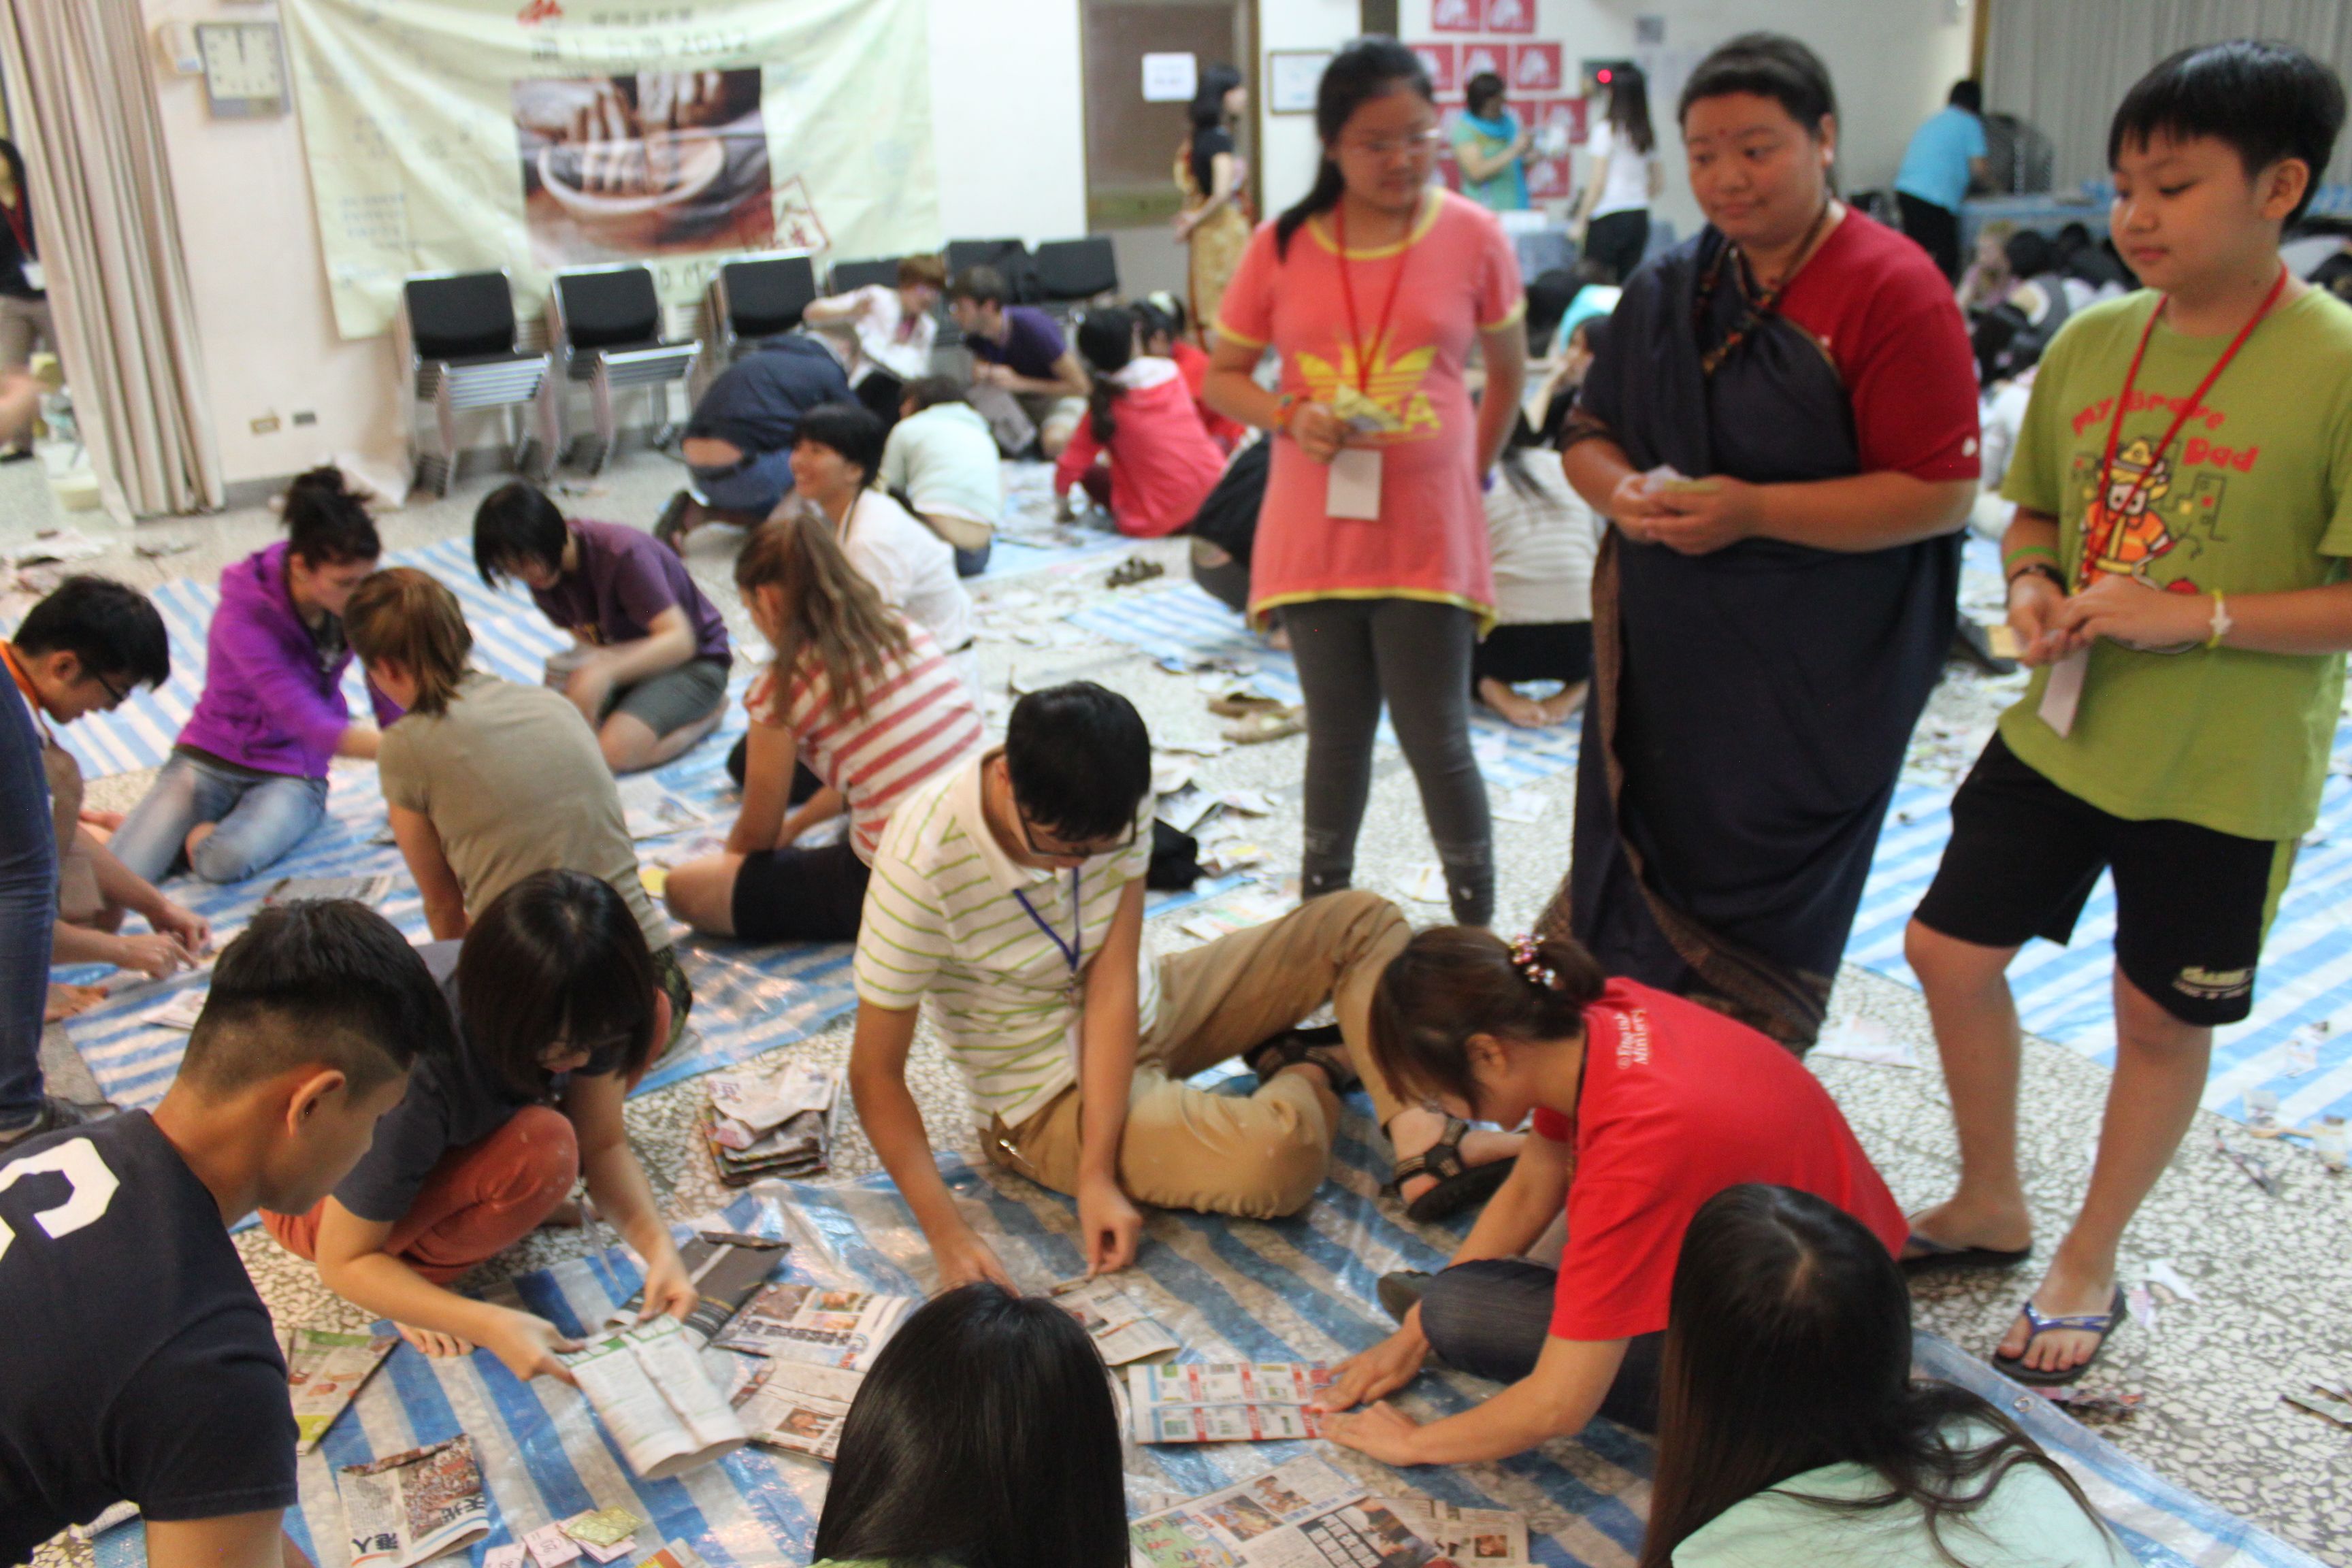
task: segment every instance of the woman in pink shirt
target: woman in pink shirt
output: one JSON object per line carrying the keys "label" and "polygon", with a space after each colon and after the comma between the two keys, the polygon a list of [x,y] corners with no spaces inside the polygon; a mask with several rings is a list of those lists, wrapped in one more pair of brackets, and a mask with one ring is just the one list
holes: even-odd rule
{"label": "woman in pink shirt", "polygon": [[[1222,473],[1225,458],[1205,430],[1188,384],[1172,360],[1136,353],[1137,312],[1111,306],[1092,311],[1076,328],[1076,344],[1093,379],[1088,409],[1055,465],[1055,492],[1066,497],[1072,485],[1084,483],[1088,494],[1108,504],[1118,532],[1133,537],[1159,537],[1184,528]],[[1097,454],[1108,458],[1108,470],[1097,468]]]}
{"label": "woman in pink shirt", "polygon": [[[1430,184],[1441,133],[1430,81],[1414,53],[1392,40],[1374,37],[1340,51],[1324,72],[1316,111],[1324,160],[1315,186],[1299,204],[1257,231],[1223,299],[1205,396],[1223,414],[1276,431],[1271,469],[1252,559],[1251,616],[1280,607],[1307,700],[1308,734],[1302,889],[1308,898],[1349,885],[1383,700],[1417,781],[1458,922],[1485,926],[1494,916],[1492,833],[1486,792],[1469,742],[1467,700],[1474,641],[1496,616],[1480,480],[1501,454],[1525,374],[1524,303],[1514,250],[1491,213]],[[1486,368],[1485,403],[1474,412],[1463,369],[1475,342]],[[1281,358],[1280,391],[1258,387],[1251,374],[1269,345]]]}

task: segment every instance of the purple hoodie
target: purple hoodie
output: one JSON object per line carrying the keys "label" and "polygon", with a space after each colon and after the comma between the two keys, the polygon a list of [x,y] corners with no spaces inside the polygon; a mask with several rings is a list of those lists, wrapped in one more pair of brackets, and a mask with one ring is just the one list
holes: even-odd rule
{"label": "purple hoodie", "polygon": [[[352,721],[340,684],[352,658],[347,650],[323,669],[318,646],[291,601],[285,579],[289,542],[278,542],[223,570],[220,580],[221,596],[208,632],[205,686],[178,743],[258,772],[324,779],[336,745]],[[379,725],[391,724],[403,711],[369,687]]]}

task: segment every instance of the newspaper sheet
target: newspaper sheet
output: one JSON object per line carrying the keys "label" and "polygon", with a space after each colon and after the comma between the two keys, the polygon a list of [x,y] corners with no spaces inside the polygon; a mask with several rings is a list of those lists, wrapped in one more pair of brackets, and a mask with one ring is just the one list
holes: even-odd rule
{"label": "newspaper sheet", "polygon": [[780,1284],[769,1287],[749,1303],[716,1342],[724,1349],[864,1372],[916,1303],[916,1299],[800,1284]]}
{"label": "newspaper sheet", "polygon": [[1181,1342],[1167,1329],[1147,1316],[1142,1308],[1118,1285],[1104,1278],[1066,1281],[1051,1288],[1054,1300],[1088,1331],[1107,1366],[1116,1366],[1181,1349]]}
{"label": "newspaper sheet", "polygon": [[1323,1459],[1308,1457],[1291,1461],[1267,1474],[1136,1521],[1130,1526],[1131,1559],[1137,1568],[1416,1568],[1443,1560],[1437,1546],[1359,1484]]}
{"label": "newspaper sheet", "polygon": [[639,1477],[649,1479],[667,1479],[705,1464],[741,1446],[749,1436],[701,1364],[696,1338],[666,1315],[598,1341],[564,1358],[583,1394]]}
{"label": "newspaper sheet", "polygon": [[756,1445],[805,1454],[828,1462],[835,1459],[842,1426],[864,1375],[859,1373],[787,1359],[771,1359],[763,1371],[736,1396],[737,1413]]}
{"label": "newspaper sheet", "polygon": [[298,1429],[297,1454],[310,1454],[345,1407],[399,1342],[397,1336],[341,1333],[298,1326],[283,1337],[282,1347],[288,1363],[289,1392]]}
{"label": "newspaper sheet", "polygon": [[337,1475],[337,1489],[345,1513],[352,1568],[404,1568],[439,1556],[489,1531],[488,1506],[471,1438],[462,1435],[441,1443],[343,1468]]}
{"label": "newspaper sheet", "polygon": [[1313,1438],[1322,1436],[1318,1415],[1306,1407],[1329,1384],[1329,1370],[1322,1363],[1192,1363],[1168,1365],[1142,1363],[1129,1368],[1133,1431],[1137,1441],[1150,1445]]}
{"label": "newspaper sheet", "polygon": [[1526,1516],[1511,1510],[1466,1508],[1433,1500],[1392,1497],[1376,1500],[1434,1544],[1444,1555],[1464,1568],[1525,1568],[1530,1563]]}

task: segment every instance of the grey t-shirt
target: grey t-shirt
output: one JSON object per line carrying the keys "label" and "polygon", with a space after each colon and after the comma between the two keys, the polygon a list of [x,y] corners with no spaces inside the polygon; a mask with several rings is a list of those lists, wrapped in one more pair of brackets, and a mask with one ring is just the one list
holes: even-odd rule
{"label": "grey t-shirt", "polygon": [[460,886],[467,912],[476,916],[513,883],[541,870],[572,869],[604,879],[621,894],[654,951],[672,944],[668,926],[646,892],[613,776],[584,719],[564,697],[548,688],[523,685],[469,671],[442,715],[407,714],[384,731],[378,757],[382,788],[388,804],[428,816]]}

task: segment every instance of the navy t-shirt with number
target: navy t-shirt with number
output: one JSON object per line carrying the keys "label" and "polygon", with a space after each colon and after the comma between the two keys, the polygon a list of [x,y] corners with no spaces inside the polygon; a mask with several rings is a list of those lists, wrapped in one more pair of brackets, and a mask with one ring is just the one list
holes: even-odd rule
{"label": "navy t-shirt with number", "polygon": [[26,1562],[35,1545],[128,1498],[152,1521],[187,1521],[285,1509],[297,1501],[294,1419],[272,1322],[225,1229],[215,1199],[145,1112],[131,1112],[99,1123],[41,1136],[0,1158],[0,1563]]}

